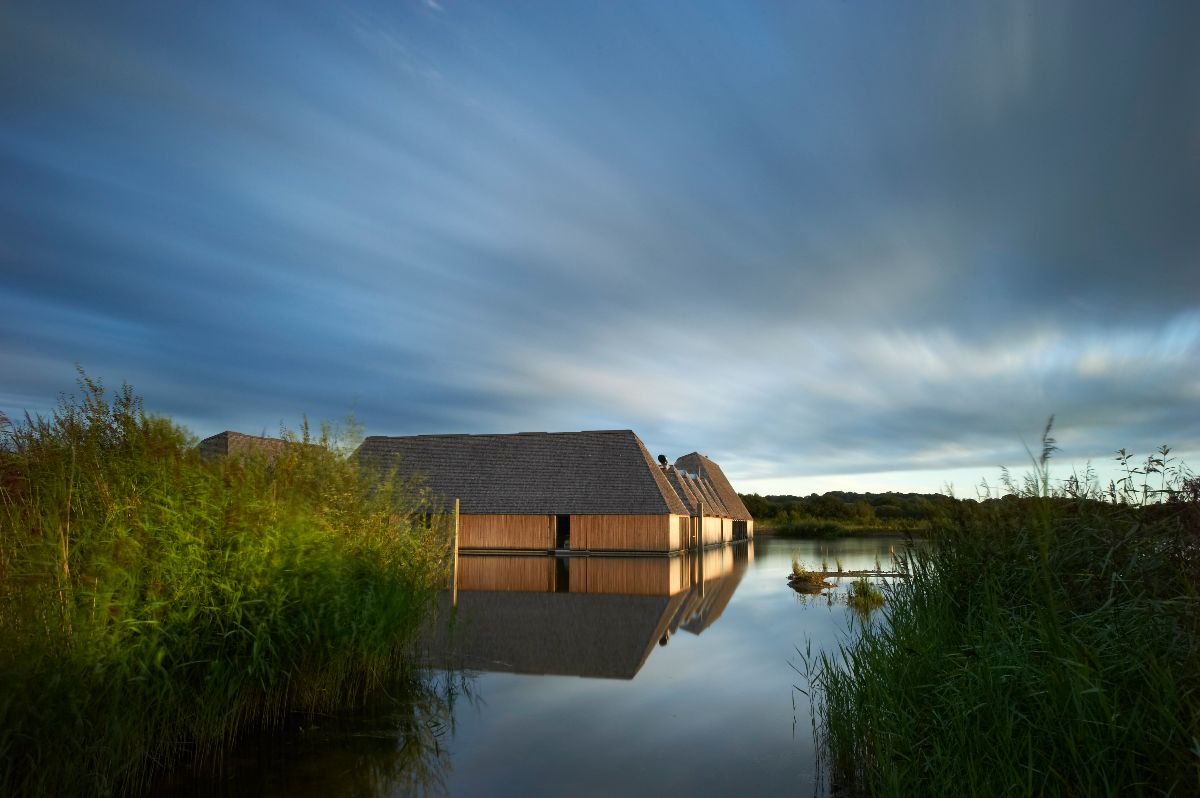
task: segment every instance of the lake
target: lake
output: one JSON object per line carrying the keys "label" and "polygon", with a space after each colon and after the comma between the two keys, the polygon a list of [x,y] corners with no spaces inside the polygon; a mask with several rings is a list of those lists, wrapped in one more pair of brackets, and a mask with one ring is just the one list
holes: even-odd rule
{"label": "lake", "polygon": [[227,758],[221,774],[176,784],[175,794],[313,796],[440,794],[461,795],[663,795],[820,794],[808,702],[793,686],[803,684],[801,650],[835,647],[853,633],[854,613],[844,603],[845,579],[827,596],[801,596],[785,582],[795,555],[807,568],[890,569],[892,553],[904,554],[904,539],[887,537],[797,540],[763,538],[706,551],[703,557],[552,557],[464,556],[460,561],[457,611],[450,613],[451,592],[443,596],[444,616],[455,615],[454,627],[433,629],[422,646],[429,668],[410,698],[375,702],[369,711],[346,718],[319,718],[292,731],[284,743],[244,745]]}

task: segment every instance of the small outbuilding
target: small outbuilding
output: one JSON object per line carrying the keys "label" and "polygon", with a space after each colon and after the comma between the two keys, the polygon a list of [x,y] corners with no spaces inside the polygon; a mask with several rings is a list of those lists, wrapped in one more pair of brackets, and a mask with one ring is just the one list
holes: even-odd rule
{"label": "small outbuilding", "polygon": [[207,459],[232,455],[264,454],[273,457],[284,451],[290,442],[280,438],[250,435],[230,430],[227,430],[202,440],[198,447],[201,457]]}

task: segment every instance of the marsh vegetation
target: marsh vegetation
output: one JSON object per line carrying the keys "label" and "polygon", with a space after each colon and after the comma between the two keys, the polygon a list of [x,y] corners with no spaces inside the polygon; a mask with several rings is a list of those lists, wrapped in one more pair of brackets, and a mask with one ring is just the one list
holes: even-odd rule
{"label": "marsh vegetation", "polygon": [[951,524],[936,530],[910,560],[911,578],[889,586],[883,623],[865,624],[856,640],[807,660],[819,749],[836,785],[875,795],[1022,794],[1059,795],[1194,794],[1200,790],[1200,692],[1200,484],[1164,448],[1137,466],[1123,450],[1117,456],[1126,476],[1103,487],[1088,473],[1053,487],[1047,470],[1054,445],[1048,428],[1033,472],[1019,483],[1007,476],[979,502],[957,502]]}
{"label": "marsh vegetation", "polygon": [[397,478],[360,473],[343,438],[327,425],[314,434],[305,424],[283,451],[202,461],[192,436],[165,417],[147,414],[128,385],[110,398],[100,383],[81,374],[79,395],[62,398],[53,414],[5,424],[0,449],[0,795],[59,795],[73,792],[130,793],[175,765],[211,758],[245,732],[274,727],[292,712],[311,713],[353,706],[379,686],[405,678],[407,648],[446,573],[448,538],[442,518],[431,510],[418,486]]}

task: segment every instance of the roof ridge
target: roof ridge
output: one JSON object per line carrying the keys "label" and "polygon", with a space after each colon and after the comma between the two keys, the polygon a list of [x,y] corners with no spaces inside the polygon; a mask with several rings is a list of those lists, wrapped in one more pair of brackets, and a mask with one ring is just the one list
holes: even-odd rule
{"label": "roof ridge", "polygon": [[442,438],[484,438],[530,436],[559,436],[593,434],[630,434],[636,437],[636,433],[631,429],[606,429],[604,430],[555,431],[528,431],[501,433],[423,433],[411,435],[376,435],[366,436],[363,440],[374,439]]}

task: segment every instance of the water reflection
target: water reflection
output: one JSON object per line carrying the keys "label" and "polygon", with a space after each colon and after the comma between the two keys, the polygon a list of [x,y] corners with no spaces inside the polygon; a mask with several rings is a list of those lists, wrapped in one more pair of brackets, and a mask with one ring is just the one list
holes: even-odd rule
{"label": "water reflection", "polygon": [[449,621],[429,631],[426,657],[429,665],[481,671],[633,680],[657,645],[665,645],[680,629],[698,635],[722,615],[754,555],[751,545],[737,544],[696,553],[670,557],[570,557],[475,555],[460,557],[457,612],[452,612],[450,591],[443,595],[440,617]]}
{"label": "water reflection", "polygon": [[[176,794],[298,796],[488,795],[655,796],[685,792],[704,795],[826,794],[810,729],[807,697],[796,693],[798,652],[819,652],[844,641],[860,624],[844,601],[847,579],[823,596],[803,597],[787,587],[793,557],[819,567],[822,557],[851,571],[887,566],[892,548],[902,553],[903,540],[861,539],[794,541],[759,537],[753,542],[707,551],[704,558],[548,557],[462,557],[455,632],[434,624],[425,639],[428,665],[412,700],[399,693],[374,705],[373,714],[324,719],[292,736],[282,750],[241,752],[217,780],[207,780]],[[453,654],[474,669],[465,680],[444,669]]]}

